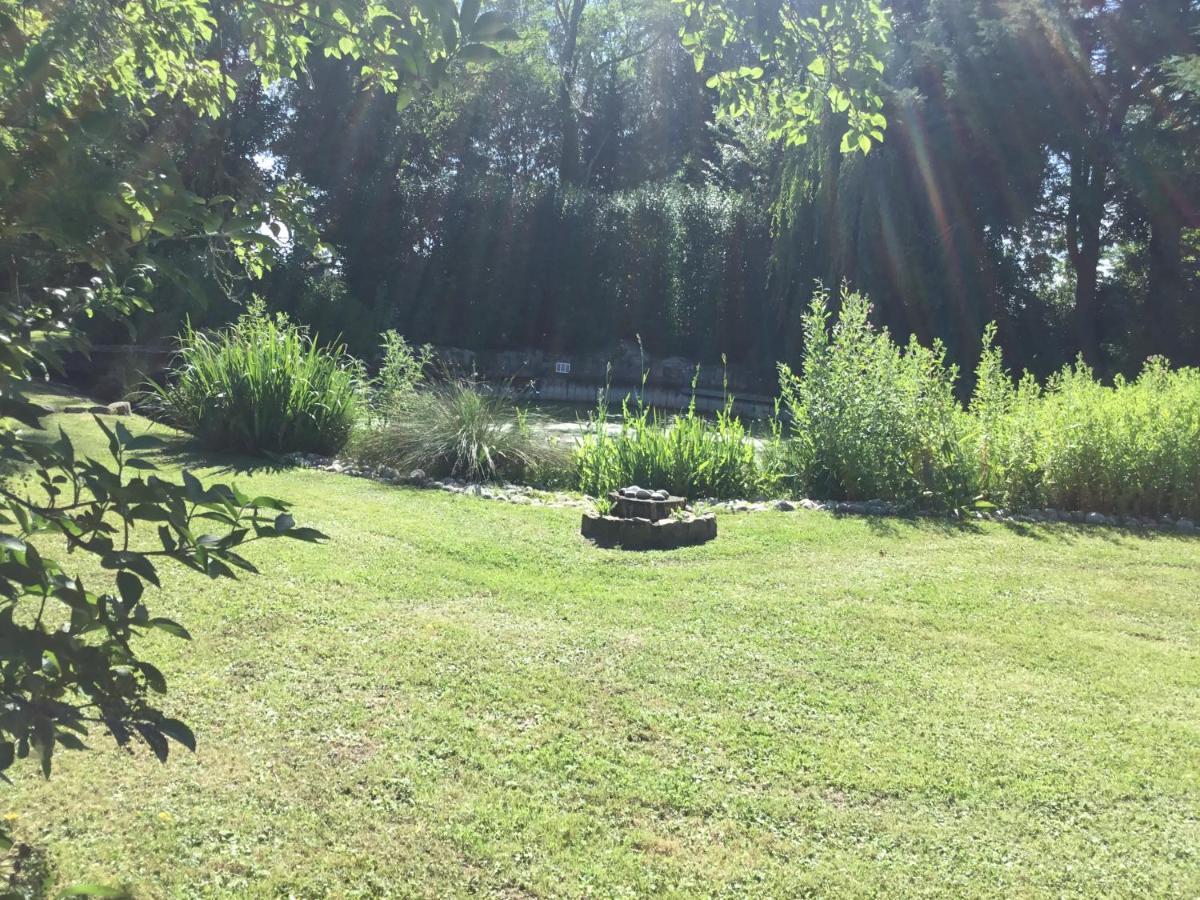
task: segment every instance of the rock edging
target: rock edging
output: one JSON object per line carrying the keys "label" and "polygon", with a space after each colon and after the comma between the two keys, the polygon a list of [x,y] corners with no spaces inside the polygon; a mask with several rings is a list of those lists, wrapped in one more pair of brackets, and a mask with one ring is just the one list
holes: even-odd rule
{"label": "rock edging", "polygon": [[[420,469],[405,474],[390,466],[372,466],[350,460],[296,452],[285,456],[284,460],[297,466],[370,479],[387,484],[403,484],[529,506],[595,510],[595,498],[559,491],[544,491],[524,485],[505,483],[474,483],[451,478],[431,479]],[[1091,511],[1066,511],[1050,508],[1017,512],[1001,509],[986,511],[965,511],[958,519],[1027,524],[1050,523],[1068,523],[1178,532],[1182,534],[1200,534],[1200,529],[1193,520],[1183,517],[1162,516],[1157,518],[1109,515]],[[771,511],[790,512],[799,509],[830,512],[846,515],[886,516],[914,516],[932,518],[948,518],[948,513],[913,511],[905,505],[882,500],[856,501],[822,501],[810,499],[772,499],[760,497],[753,500],[720,500],[709,498],[697,500],[693,505],[697,513],[708,512],[750,513]]]}

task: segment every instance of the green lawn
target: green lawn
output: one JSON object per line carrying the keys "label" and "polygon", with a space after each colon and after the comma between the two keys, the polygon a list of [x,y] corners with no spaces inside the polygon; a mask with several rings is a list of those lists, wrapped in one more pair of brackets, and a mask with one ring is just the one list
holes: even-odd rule
{"label": "green lawn", "polygon": [[[169,676],[168,709],[194,726],[200,747],[161,766],[144,747],[128,757],[94,734],[91,753],[61,753],[49,783],[23,764],[3,799],[18,838],[45,851],[56,885],[88,880],[127,885],[139,896],[769,896],[830,895],[1029,896],[1200,895],[1200,539],[1058,525],[1023,528],[778,512],[722,517],[716,543],[671,553],[633,554],[595,549],[579,539],[577,511],[528,508],[308,471],[233,472],[212,458],[200,473],[294,500],[297,520],[329,533],[327,545],[276,542],[248,549],[264,576],[215,583],[176,569],[152,609],[186,623],[194,642],[147,636],[143,649]],[[85,445],[100,447],[86,416],[56,416]]]}

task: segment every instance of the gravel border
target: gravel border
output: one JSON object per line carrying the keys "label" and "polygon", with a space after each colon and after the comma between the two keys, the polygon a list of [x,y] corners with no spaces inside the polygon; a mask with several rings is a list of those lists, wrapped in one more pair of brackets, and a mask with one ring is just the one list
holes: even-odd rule
{"label": "gravel border", "polygon": [[[721,501],[708,497],[693,502],[696,512],[752,513],[769,511],[788,512],[799,509],[825,511],[846,515],[917,517],[1030,524],[1041,523],[1067,523],[1196,534],[1200,529],[1191,519],[1163,516],[1158,518],[1108,515],[1096,512],[1058,510],[1050,508],[1017,512],[1004,509],[966,512],[958,516],[938,512],[914,511],[904,505],[881,500],[859,501],[823,501],[808,499],[761,499]],[[568,492],[547,491],[513,483],[476,483],[450,478],[438,480],[428,478],[419,468],[406,475],[389,466],[370,466],[350,460],[293,452],[282,459],[300,467],[370,479],[384,484],[407,485],[523,505],[557,508],[572,508],[595,511],[595,498]]]}

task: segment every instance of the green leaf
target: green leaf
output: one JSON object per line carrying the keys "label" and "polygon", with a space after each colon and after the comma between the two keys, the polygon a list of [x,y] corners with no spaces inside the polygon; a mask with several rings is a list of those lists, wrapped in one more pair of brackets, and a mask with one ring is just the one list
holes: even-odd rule
{"label": "green leaf", "polygon": [[470,31],[478,16],[481,3],[480,0],[463,0],[458,15],[458,20],[462,29],[466,32]]}
{"label": "green leaf", "polygon": [[481,14],[469,28],[467,32],[471,39],[477,41],[483,41],[493,38],[508,26],[504,17],[497,11],[491,10]]}
{"label": "green leaf", "polygon": [[0,417],[14,419],[29,427],[36,429],[41,429],[41,419],[48,411],[43,407],[19,397],[8,395],[0,398]]}
{"label": "green leaf", "polygon": [[140,579],[130,571],[119,571],[116,577],[117,586],[122,599],[129,604],[136,604],[143,595],[144,587]]}
{"label": "green leaf", "polygon": [[188,500],[194,503],[200,503],[206,500],[205,492],[201,483],[190,471],[184,469],[182,472],[182,479],[185,489],[186,495]]}
{"label": "green leaf", "polygon": [[482,44],[469,44],[460,48],[457,55],[459,59],[472,62],[485,63],[491,62],[501,58],[501,54],[495,48]]}
{"label": "green leaf", "polygon": [[25,543],[18,538],[7,535],[0,535],[0,547],[11,552],[16,553],[24,554],[27,548]]}
{"label": "green leaf", "polygon": [[132,551],[118,551],[102,556],[101,565],[107,569],[129,569],[141,576],[157,587],[161,586],[155,567],[148,557],[143,554]]}
{"label": "green leaf", "polygon": [[183,626],[171,619],[159,617],[155,617],[150,619],[146,624],[149,627],[161,630],[180,638],[187,640],[191,640],[191,635]]}

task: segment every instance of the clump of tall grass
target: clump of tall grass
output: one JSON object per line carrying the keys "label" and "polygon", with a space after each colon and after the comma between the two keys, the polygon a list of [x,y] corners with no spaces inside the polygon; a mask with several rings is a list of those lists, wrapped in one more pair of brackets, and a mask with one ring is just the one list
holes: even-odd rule
{"label": "clump of tall grass", "polygon": [[602,498],[610,491],[633,484],[654,489],[665,489],[681,497],[748,498],[769,489],[774,480],[762,461],[740,420],[733,413],[734,398],[727,393],[725,407],[709,420],[696,412],[694,395],[685,413],[668,417],[646,405],[641,398],[633,405],[627,396],[622,403],[617,431],[609,429],[610,414],[607,391],[602,393],[595,409],[590,415],[575,455],[577,486],[582,492]]}
{"label": "clump of tall grass", "polygon": [[982,492],[995,504],[1013,507],[1048,507],[1139,515],[1200,516],[1200,369],[1171,369],[1164,359],[1150,359],[1136,381],[1117,377],[1111,386],[1103,385],[1082,361],[1059,371],[1042,388],[1028,375],[1015,384],[1003,368],[990,332],[987,336],[971,407]]}
{"label": "clump of tall grass", "polygon": [[971,500],[976,483],[967,441],[969,431],[966,413],[954,395],[957,368],[946,363],[944,346],[923,347],[913,339],[902,349],[887,332],[871,326],[867,298],[842,288],[838,320],[831,327],[828,292],[819,289],[804,319],[805,355],[799,376],[784,364],[780,366],[782,400],[792,422],[788,456],[800,488],[810,496],[846,500],[883,499],[927,507],[956,508]]}
{"label": "clump of tall grass", "polygon": [[418,468],[431,477],[455,477],[471,480],[509,479],[552,484],[565,464],[566,451],[547,435],[545,417],[517,406],[502,392],[468,378],[448,377],[442,381],[396,394],[381,421],[357,435],[352,448],[353,455],[373,465],[388,465],[406,472]]}
{"label": "clump of tall grass", "polygon": [[365,403],[362,366],[339,345],[322,346],[304,327],[292,323],[282,313],[270,316],[260,302],[256,302],[228,328],[214,333],[197,332],[189,325],[179,339],[179,351],[164,385],[149,384],[144,400],[163,420],[192,433],[202,445],[214,449],[243,452],[282,452],[297,451],[332,454],[345,445]]}

